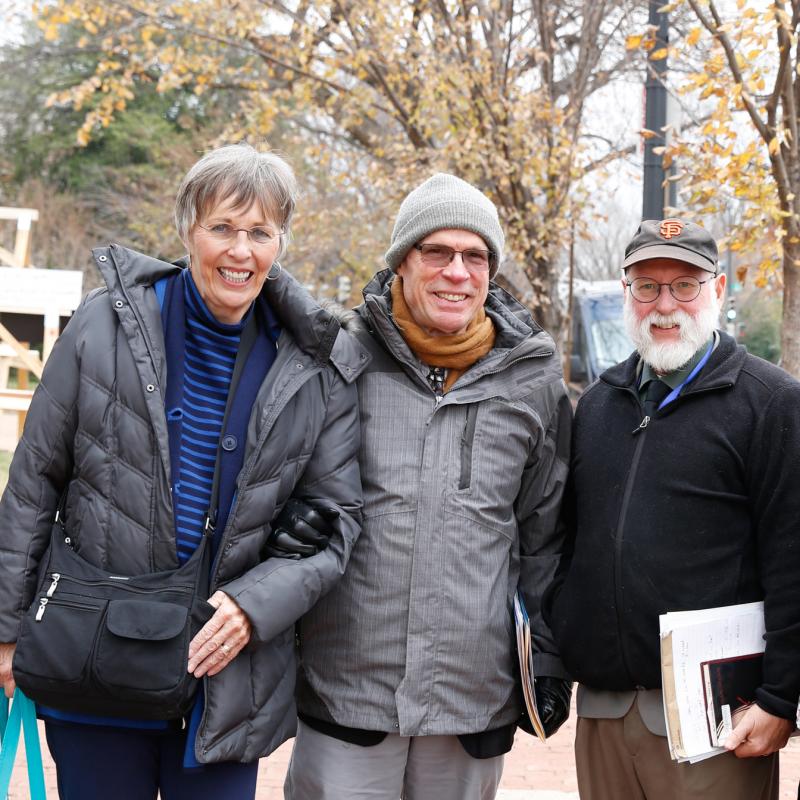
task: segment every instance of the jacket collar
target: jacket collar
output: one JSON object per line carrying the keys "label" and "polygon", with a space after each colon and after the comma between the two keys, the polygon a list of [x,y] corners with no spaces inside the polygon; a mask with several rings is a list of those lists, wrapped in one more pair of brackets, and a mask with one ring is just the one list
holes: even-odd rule
{"label": "jacket collar", "polygon": [[[745,348],[737,344],[733,337],[719,330],[720,342],[711,355],[708,362],[690,385],[686,387],[685,395],[698,391],[724,388],[734,385],[744,364],[746,353]],[[626,360],[610,368],[600,375],[599,380],[611,386],[621,389],[635,389],[638,379],[638,370],[640,359],[639,353],[635,350]]]}
{"label": "jacket collar", "polygon": [[[514,350],[514,358],[520,355],[530,355],[532,351],[553,352],[555,348],[552,338],[536,323],[528,310],[515,298],[495,283],[490,282],[488,296],[484,307],[487,314],[491,317],[496,329],[495,351],[501,351],[505,355]],[[392,270],[386,269],[378,272],[363,289],[364,303],[357,309],[361,315],[369,318],[380,325],[383,335],[402,338],[393,323],[389,329],[387,325],[391,318],[391,282],[395,274]],[[516,352],[517,348],[521,348],[521,352]]]}
{"label": "jacket collar", "polygon": [[[287,329],[298,346],[321,365],[331,359],[346,381],[351,383],[369,360],[365,351],[348,335],[339,336],[340,324],[335,316],[321,307],[308,291],[285,270],[280,269],[276,278],[266,281],[262,292],[282,327]],[[104,278],[112,296],[121,292],[134,303],[140,290],[151,286],[162,277],[188,267],[188,258],[184,257],[172,264],[117,245],[93,249],[95,261]]]}

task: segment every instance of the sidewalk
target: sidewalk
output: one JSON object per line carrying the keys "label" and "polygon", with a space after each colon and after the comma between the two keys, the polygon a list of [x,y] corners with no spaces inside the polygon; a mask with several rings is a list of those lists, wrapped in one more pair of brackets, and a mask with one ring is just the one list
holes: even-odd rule
{"label": "sidewalk", "polygon": [[[546,745],[523,733],[518,733],[513,750],[506,758],[504,775],[498,800],[578,800],[572,748],[575,716]],[[291,742],[287,742],[267,759],[261,761],[258,783],[257,800],[283,800],[282,785],[291,750]],[[798,781],[800,777],[800,737],[790,741],[781,758],[781,785],[780,800],[796,800]],[[22,760],[18,760],[8,800],[28,800],[27,783]],[[54,766],[46,755],[46,781],[49,800],[57,799]],[[40,735],[44,746],[44,730]]]}

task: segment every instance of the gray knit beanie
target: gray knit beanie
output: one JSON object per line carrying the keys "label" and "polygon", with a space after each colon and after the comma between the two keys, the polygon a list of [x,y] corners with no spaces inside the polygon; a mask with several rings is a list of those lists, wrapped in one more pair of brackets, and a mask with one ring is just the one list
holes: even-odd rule
{"label": "gray knit beanie", "polygon": [[504,235],[499,222],[496,206],[481,191],[463,180],[450,174],[437,173],[407,195],[400,207],[391,238],[391,244],[385,255],[385,261],[392,270],[396,270],[412,246],[434,231],[444,229],[461,229],[473,232],[481,236],[495,257],[490,268],[490,277],[494,277],[503,258]]}

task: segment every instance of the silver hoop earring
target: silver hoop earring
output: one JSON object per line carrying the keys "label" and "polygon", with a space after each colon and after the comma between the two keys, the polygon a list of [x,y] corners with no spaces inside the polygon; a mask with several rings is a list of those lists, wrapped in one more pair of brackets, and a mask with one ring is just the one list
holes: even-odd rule
{"label": "silver hoop earring", "polygon": [[[279,262],[275,261],[273,264],[266,278],[268,280],[276,280],[279,276],[282,270],[282,267]],[[273,277],[273,269],[277,266],[277,273],[276,271]]]}

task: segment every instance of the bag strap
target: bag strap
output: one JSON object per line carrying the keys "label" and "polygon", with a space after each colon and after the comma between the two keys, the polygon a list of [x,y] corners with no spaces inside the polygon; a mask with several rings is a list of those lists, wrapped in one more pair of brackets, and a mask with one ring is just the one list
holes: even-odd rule
{"label": "bag strap", "polygon": [[46,800],[43,765],[34,703],[16,689],[7,722],[0,750],[0,798],[5,798],[9,788],[21,731],[24,730],[24,736],[30,794],[31,800]]}
{"label": "bag strap", "polygon": [[[254,303],[247,322],[242,332],[231,379],[221,431],[223,435],[227,428],[234,396],[244,370],[247,359],[257,338],[258,329],[256,315],[257,309]],[[213,535],[216,525],[218,516],[221,461],[221,446],[218,444],[209,505],[204,526],[204,534]]]}

